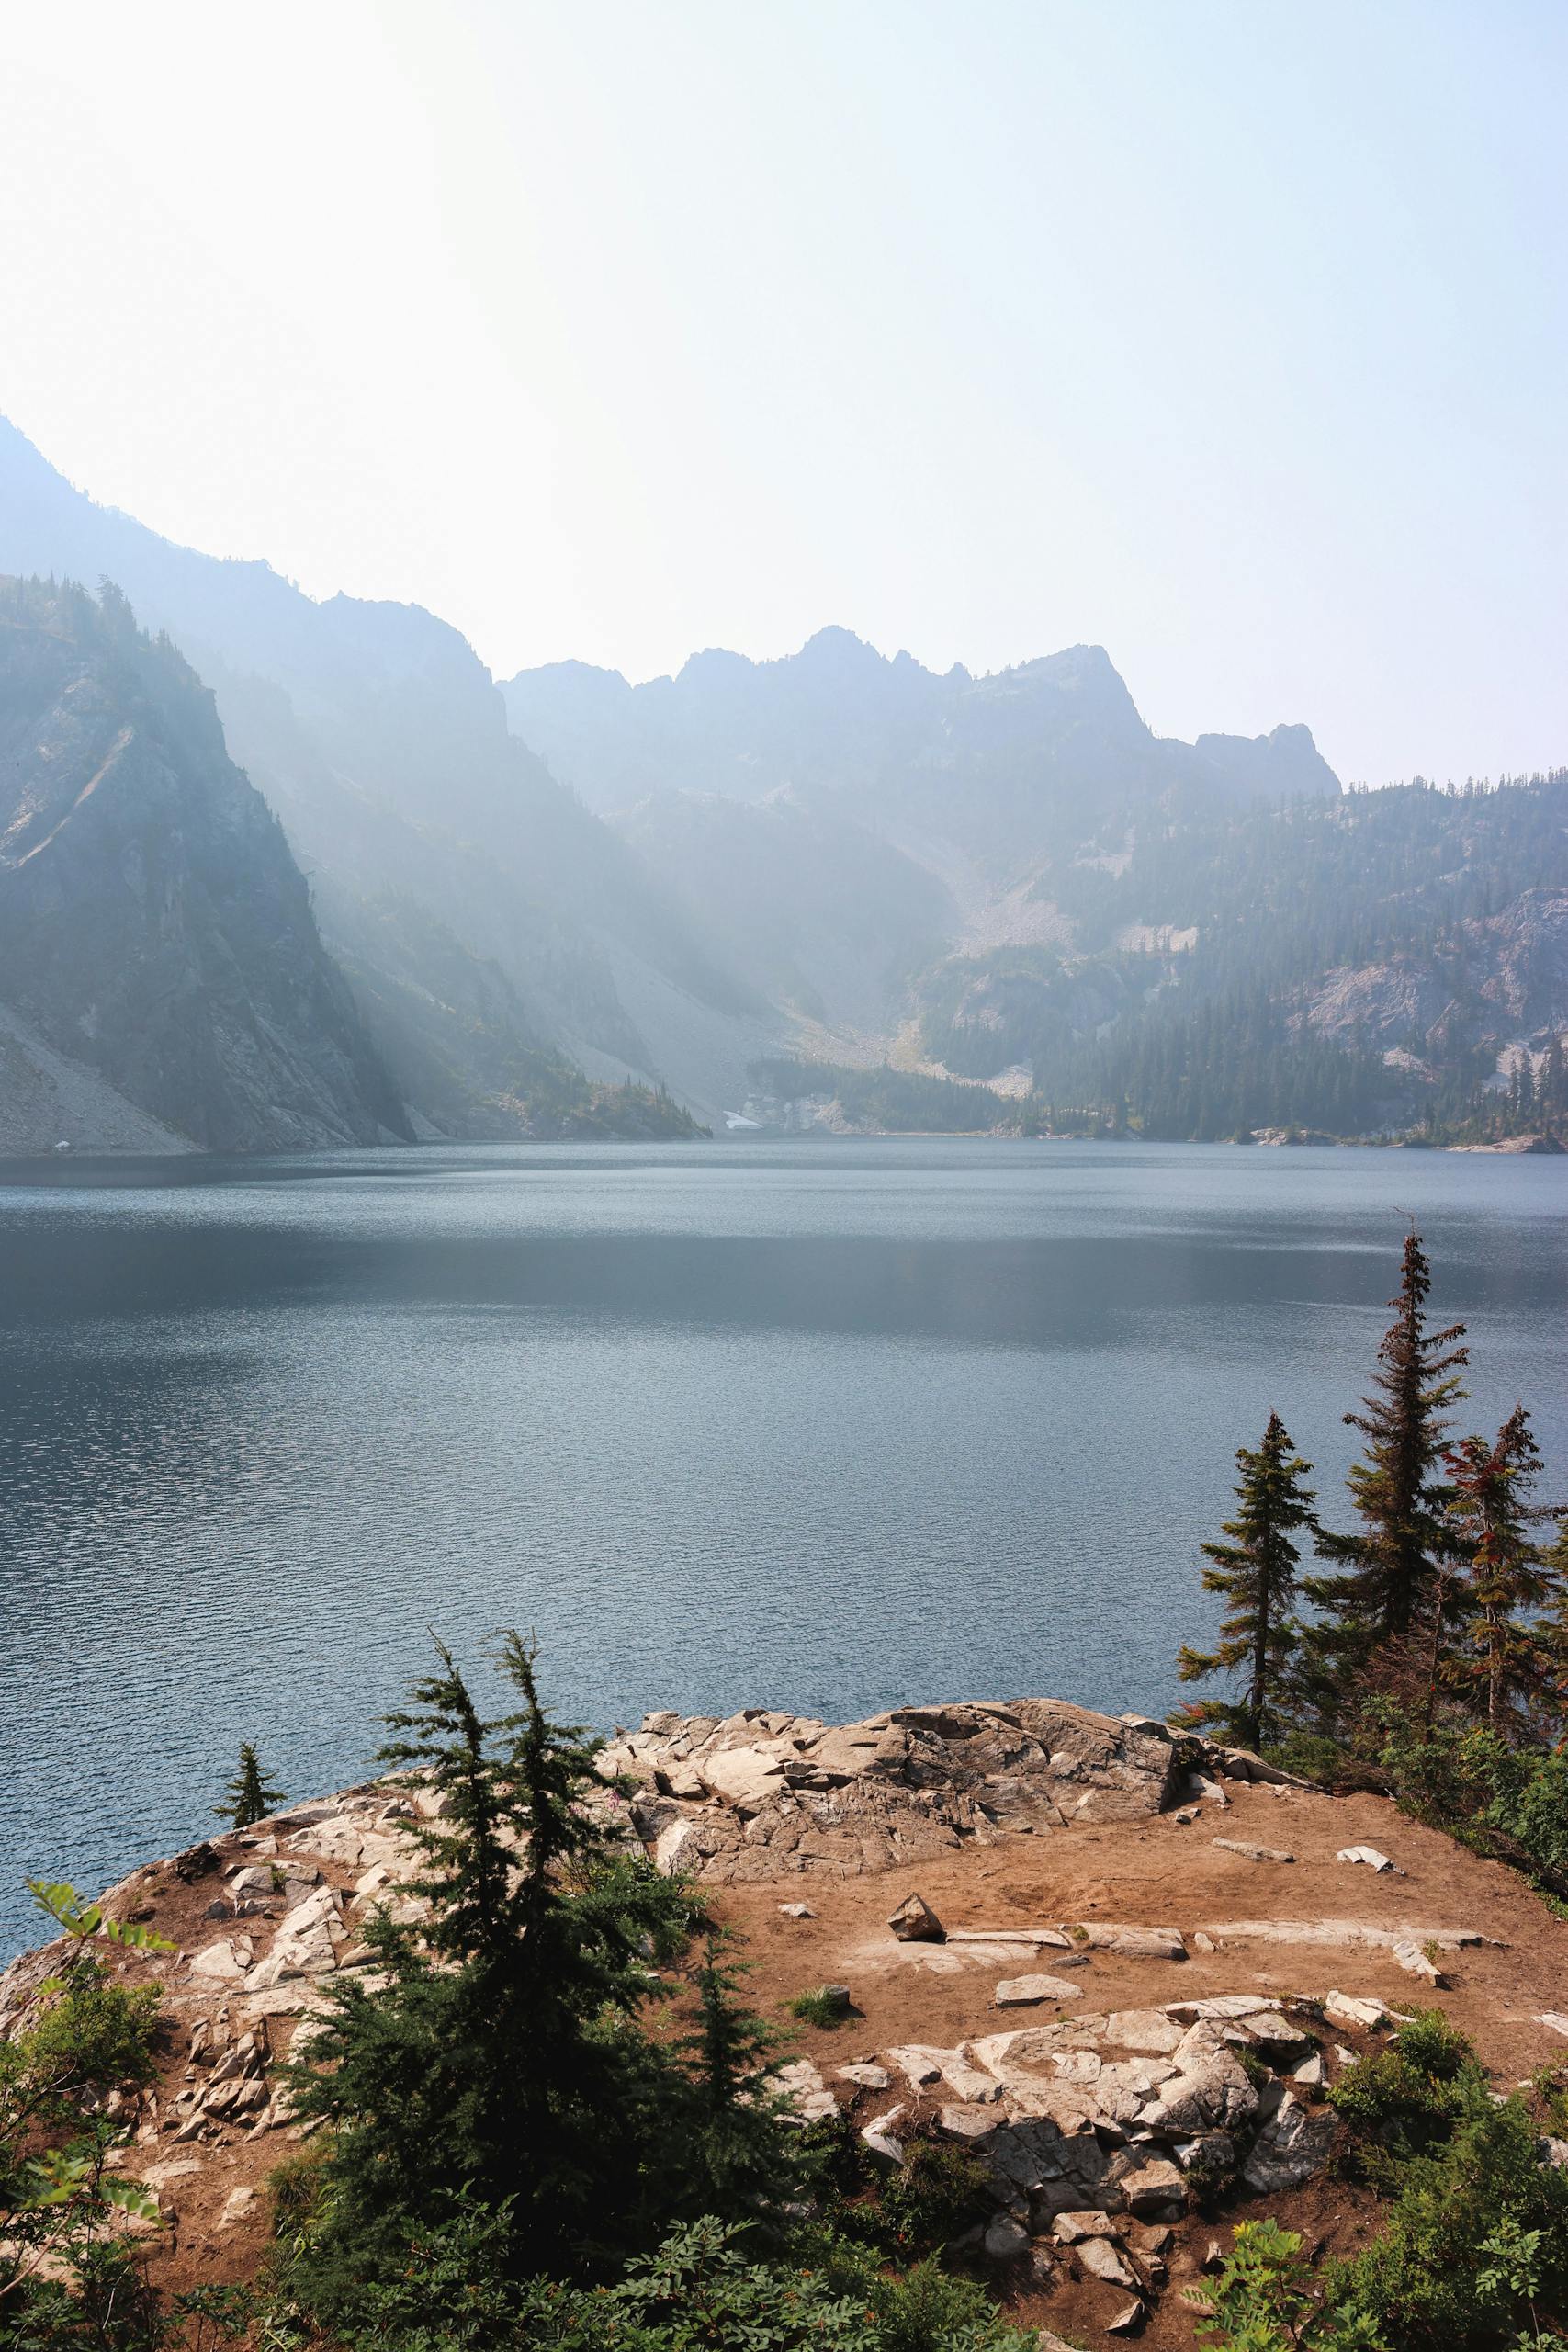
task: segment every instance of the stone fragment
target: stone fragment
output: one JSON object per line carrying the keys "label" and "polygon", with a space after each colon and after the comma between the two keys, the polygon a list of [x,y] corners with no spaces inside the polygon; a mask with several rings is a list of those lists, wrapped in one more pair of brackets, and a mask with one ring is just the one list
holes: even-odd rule
{"label": "stone fragment", "polygon": [[1360,1921],[1330,1918],[1311,1920],[1242,1920],[1206,1925],[1205,1933],[1224,1942],[1258,1941],[1278,1945],[1328,1943],[1352,1950],[1390,1951],[1399,1941],[1432,1942],[1444,1951],[1457,1951],[1470,1946],[1495,1944],[1495,1940],[1472,1929],[1406,1925],[1393,1928]]}
{"label": "stone fragment", "polygon": [[1379,1873],[1393,1871],[1395,1867],[1390,1859],[1376,1849],[1364,1845],[1354,1845],[1339,1850],[1336,1858],[1341,1863],[1365,1865]]}
{"label": "stone fragment", "polygon": [[1568,2016],[1562,2013],[1547,2012],[1537,2015],[1533,2021],[1541,2024],[1561,2036],[1568,2039]]}
{"label": "stone fragment", "polygon": [[1404,1940],[1393,1946],[1393,1957],[1405,1973],[1423,1979],[1437,1988],[1446,1988],[1448,1978],[1421,1948],[1412,1941]]}
{"label": "stone fragment", "polygon": [[890,1929],[898,1940],[908,1942],[942,1942],[945,1939],[945,1932],[936,1914],[918,1893],[911,1893],[897,1906],[887,1921]]}
{"label": "stone fragment", "polygon": [[1051,2235],[1063,2245],[1077,2245],[1088,2238],[1110,2238],[1114,2236],[1114,2228],[1110,2215],[1097,2209],[1059,2211],[1051,2222]]}
{"label": "stone fragment", "polygon": [[1042,1927],[988,1929],[954,1929],[948,1931],[946,1939],[952,1944],[1023,1944],[1050,1947],[1070,1951],[1073,1939],[1060,1929]]}
{"label": "stone fragment", "polygon": [[874,2154],[891,2163],[903,2164],[905,2154],[904,2144],[895,2134],[894,2128],[907,2113],[905,2106],[897,2105],[874,2119],[863,2127],[860,2136],[866,2146]]}
{"label": "stone fragment", "polygon": [[1009,2262],[1016,2259],[1027,2250],[1029,2241],[1028,2233],[1021,2223],[1009,2215],[1000,2215],[985,2231],[984,2246],[987,2257],[996,2262]]}
{"label": "stone fragment", "polygon": [[937,2051],[932,2053],[937,2059],[942,2079],[960,2099],[968,2103],[986,2104],[1001,2097],[1002,2085],[995,2075],[974,2065],[958,2051]]}
{"label": "stone fragment", "polygon": [[1325,1996],[1324,2016],[1333,2023],[1369,2031],[1387,2030],[1392,2024],[1399,2021],[1397,2015],[1375,1996],[1353,1996],[1337,1990],[1332,1990]]}
{"label": "stone fragment", "polygon": [[1176,1928],[1133,1926],[1098,1922],[1078,1922],[1070,1928],[1074,1941],[1093,1950],[1105,1950],[1131,1959],[1184,1961],[1188,1955],[1183,1937]]}
{"label": "stone fragment", "polygon": [[843,2065],[836,2070],[837,2077],[850,2082],[859,2087],[880,2092],[889,2088],[890,2078],[886,2069],[877,2064],[867,2062],[860,2062]]}
{"label": "stone fragment", "polygon": [[241,2185],[231,2191],[220,2213],[220,2226],[223,2228],[232,2227],[247,2217],[256,2203],[256,2190],[252,2187]]}
{"label": "stone fragment", "polygon": [[951,2103],[941,2107],[938,2111],[938,2127],[946,2136],[963,2142],[974,2143],[990,2137],[997,2130],[999,2119],[994,2107]]}
{"label": "stone fragment", "polygon": [[1294,1862],[1293,1853],[1280,1849],[1275,1849],[1244,1841],[1215,1838],[1211,1841],[1214,1847],[1259,1863],[1289,1864]]}
{"label": "stone fragment", "polygon": [[1093,2084],[1099,2081],[1104,2070],[1104,2063],[1100,2054],[1092,2050],[1067,2050],[1053,2055],[1052,2064],[1057,2080],[1082,2085]]}
{"label": "stone fragment", "polygon": [[1268,2009],[1272,2006],[1269,1996],[1261,1994],[1246,1995],[1218,1995],[1177,2000],[1164,2005],[1164,2014],[1189,2025],[1200,2020],[1221,2020],[1244,2019]]}
{"label": "stone fragment", "polygon": [[247,1937],[231,1940],[220,1939],[194,1954],[190,1962],[191,1975],[235,1982],[246,1975],[254,1951],[254,1945]]}
{"label": "stone fragment", "polygon": [[1273,2194],[1298,2187],[1326,2166],[1332,2145],[1336,2122],[1331,2113],[1312,2114],[1286,2089],[1274,2112],[1263,2125],[1243,2163],[1242,2175],[1248,2187],[1259,2194]]}
{"label": "stone fragment", "polygon": [[1141,2299],[1135,2298],[1121,2308],[1106,2324],[1106,2332],[1117,2335],[1129,2335],[1136,2333],[1141,2326],[1145,2315],[1145,2308]]}
{"label": "stone fragment", "polygon": [[1201,1953],[1207,1954],[1214,1952],[1217,1948],[1212,1937],[1201,1929],[1195,1930],[1191,1938],[1192,1948]]}
{"label": "stone fragment", "polygon": [[655,1868],[662,1874],[672,1875],[688,1865],[682,1859],[690,1848],[694,1854],[697,1850],[695,1825],[684,1816],[661,1829],[654,1842],[653,1858]]}
{"label": "stone fragment", "polygon": [[1155,2158],[1122,2176],[1120,2184],[1127,2210],[1141,2219],[1163,2219],[1183,2209],[1185,2197],[1185,2180],[1177,2166],[1165,2158]]}
{"label": "stone fragment", "polygon": [[1308,2093],[1316,2094],[1325,2086],[1326,2071],[1321,2052],[1315,2051],[1292,2071],[1291,2081]]}
{"label": "stone fragment", "polygon": [[1049,2001],[1066,2002],[1082,1999],[1082,1987],[1058,1975],[1041,1973],[1004,1980],[997,1985],[994,1999],[997,2007],[1032,2006]]}
{"label": "stone fragment", "polygon": [[805,2124],[831,2119],[838,2114],[838,2103],[815,2064],[807,2059],[800,2059],[782,2067],[774,2078],[776,2089],[792,2113],[792,2119]]}
{"label": "stone fragment", "polygon": [[818,1915],[808,1905],[797,1902],[783,1904],[778,1906],[781,1916],[796,1920],[814,1918]]}
{"label": "stone fragment", "polygon": [[886,2053],[891,2064],[902,2074],[911,2088],[917,2090],[937,2080],[942,2071],[937,2058],[928,2048],[917,2045],[892,2047]]}
{"label": "stone fragment", "polygon": [[1129,2290],[1135,2290],[1139,2282],[1112,2237],[1086,2237],[1075,2245],[1075,2256],[1085,2271],[1109,2284]]}
{"label": "stone fragment", "polygon": [[1164,2084],[1155,2104],[1143,2115],[1145,2127],[1156,2134],[1200,2134],[1208,2131],[1231,2131],[1248,2121],[1258,2108],[1258,2093],[1238,2061],[1222,2046],[1204,2056],[1194,2053],[1187,2063],[1189,2070]]}

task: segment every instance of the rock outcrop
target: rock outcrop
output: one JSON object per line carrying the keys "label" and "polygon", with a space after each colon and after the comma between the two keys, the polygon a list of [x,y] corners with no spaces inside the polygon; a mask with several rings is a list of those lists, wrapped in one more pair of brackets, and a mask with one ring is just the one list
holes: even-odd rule
{"label": "rock outcrop", "polygon": [[1224,1750],[1143,1716],[1111,1717],[1054,1700],[1026,1699],[1004,1704],[967,1702],[897,1708],[848,1726],[756,1709],[724,1719],[651,1713],[637,1732],[619,1735],[602,1758],[602,1770],[629,1783],[630,1822],[661,1865],[715,1884],[815,1871],[845,1878],[886,1870],[1009,1833],[1046,1834],[1083,1823],[1132,1820],[1175,1805],[1203,1774],[1280,1780],[1285,1777],[1243,1751]]}

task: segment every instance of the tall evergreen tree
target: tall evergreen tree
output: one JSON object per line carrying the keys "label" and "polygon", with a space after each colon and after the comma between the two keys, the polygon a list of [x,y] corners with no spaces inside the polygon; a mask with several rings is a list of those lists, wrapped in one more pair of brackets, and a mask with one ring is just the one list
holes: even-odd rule
{"label": "tall evergreen tree", "polygon": [[286,1794],[269,1785],[254,1743],[241,1742],[237,1774],[226,1785],[226,1803],[214,1809],[218,1816],[237,1829],[254,1825],[287,1803]]}
{"label": "tall evergreen tree", "polygon": [[408,1825],[422,1864],[408,1884],[420,1916],[395,1920],[383,1910],[366,1929],[382,1982],[373,1993],[345,1981],[295,2078],[298,2105],[332,2124],[324,2220],[314,2247],[315,2291],[329,2294],[335,2266],[350,2255],[359,2274],[397,2263],[412,2228],[435,2221],[467,2197],[502,2219],[514,2274],[581,2266],[647,2241],[660,2216],[677,2207],[692,2159],[671,2120],[690,2114],[690,2083],[674,2052],[658,2047],[640,2029],[640,2015],[660,1990],[649,1967],[682,1940],[693,1916],[689,1894],[626,1850],[601,1804],[596,1738],[553,1721],[537,1696],[533,1647],[510,1635],[499,1661],[522,1706],[494,1721],[482,1718],[449,1652],[389,1724],[397,1736],[381,1755],[435,1801],[433,1817]]}
{"label": "tall evergreen tree", "polygon": [[1313,1466],[1297,1455],[1278,1412],[1272,1413],[1258,1449],[1236,1451],[1238,1516],[1223,1525],[1229,1543],[1205,1542],[1201,1547],[1213,1565],[1203,1571],[1203,1589],[1223,1595],[1230,1604],[1216,1650],[1205,1654],[1183,1645],[1178,1672],[1185,1683],[1241,1670],[1246,1678],[1239,1699],[1195,1702],[1185,1713],[1190,1723],[1217,1726],[1254,1749],[1277,1741],[1285,1727],[1288,1683],[1302,1636],[1294,1612],[1300,1552],[1292,1538],[1303,1527],[1315,1532],[1314,1498],[1303,1482]]}
{"label": "tall evergreen tree", "polygon": [[1304,1579],[1306,1592],[1324,1615],[1310,1635],[1322,1687],[1337,1694],[1348,1672],[1362,1672],[1378,1662],[1383,1677],[1406,1668],[1414,1647],[1436,1617],[1442,1567],[1457,1556],[1456,1532],[1449,1510],[1453,1490],[1440,1477],[1450,1405],[1465,1394],[1457,1374],[1469,1361],[1461,1323],[1431,1332],[1425,1311],[1431,1286],[1430,1269],[1418,1235],[1412,1229],[1404,1243],[1400,1291],[1390,1303],[1396,1314],[1381,1344],[1373,1393],[1344,1419],[1368,1440],[1364,1460],[1351,1467],[1348,1483],[1362,1527],[1355,1534],[1318,1533],[1317,1551],[1339,1566],[1340,1574]]}
{"label": "tall evergreen tree", "polygon": [[1489,1727],[1504,1734],[1521,1729],[1521,1714],[1551,1702],[1551,1661],[1547,1629],[1535,1615],[1553,1596],[1558,1581],[1551,1556],[1534,1539],[1530,1530],[1555,1515],[1551,1510],[1532,1505],[1529,1499],[1541,1460],[1525,1408],[1519,1404],[1492,1442],[1475,1434],[1452,1446],[1444,1457],[1455,1489],[1451,1513],[1462,1535],[1469,1604],[1466,1637],[1450,1666],[1450,1677],[1485,1715]]}

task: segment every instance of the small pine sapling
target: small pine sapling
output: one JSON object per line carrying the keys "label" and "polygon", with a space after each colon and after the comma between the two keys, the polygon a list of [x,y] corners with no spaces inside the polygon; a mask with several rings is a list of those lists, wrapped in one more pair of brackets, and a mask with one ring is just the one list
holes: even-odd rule
{"label": "small pine sapling", "polygon": [[238,1771],[226,1785],[226,1802],[214,1809],[217,1815],[236,1830],[253,1826],[288,1802],[284,1792],[269,1786],[254,1744],[245,1740],[240,1744]]}

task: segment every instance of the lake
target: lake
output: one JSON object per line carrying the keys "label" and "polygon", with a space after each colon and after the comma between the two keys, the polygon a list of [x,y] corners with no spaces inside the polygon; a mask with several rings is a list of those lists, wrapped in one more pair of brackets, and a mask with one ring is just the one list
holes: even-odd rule
{"label": "lake", "polygon": [[237,1162],[73,1163],[0,1172],[0,1951],[29,1939],[24,1875],[67,1876],[87,1888],[204,1835],[243,1737],[294,1797],[364,1776],[383,1712],[427,1661],[433,1629],[477,1668],[494,1628],[536,1629],[557,1711],[606,1727],[660,1705],[716,1713],[764,1702],[844,1719],[908,1698],[1056,1693],[1115,1711],[1172,1704],[1176,1645],[1212,1629],[1196,1547],[1227,1512],[1235,1450],[1280,1408],[1338,1524],[1353,1434],[1341,1424],[1371,1372],[1410,1215],[1435,1258],[1437,1310],[1472,1324],[1471,1425],[1493,1430],[1522,1394],[1548,1456],[1547,1499],[1568,1493],[1566,1159],[1341,1149],[817,1139],[714,1146],[447,1148]]}

